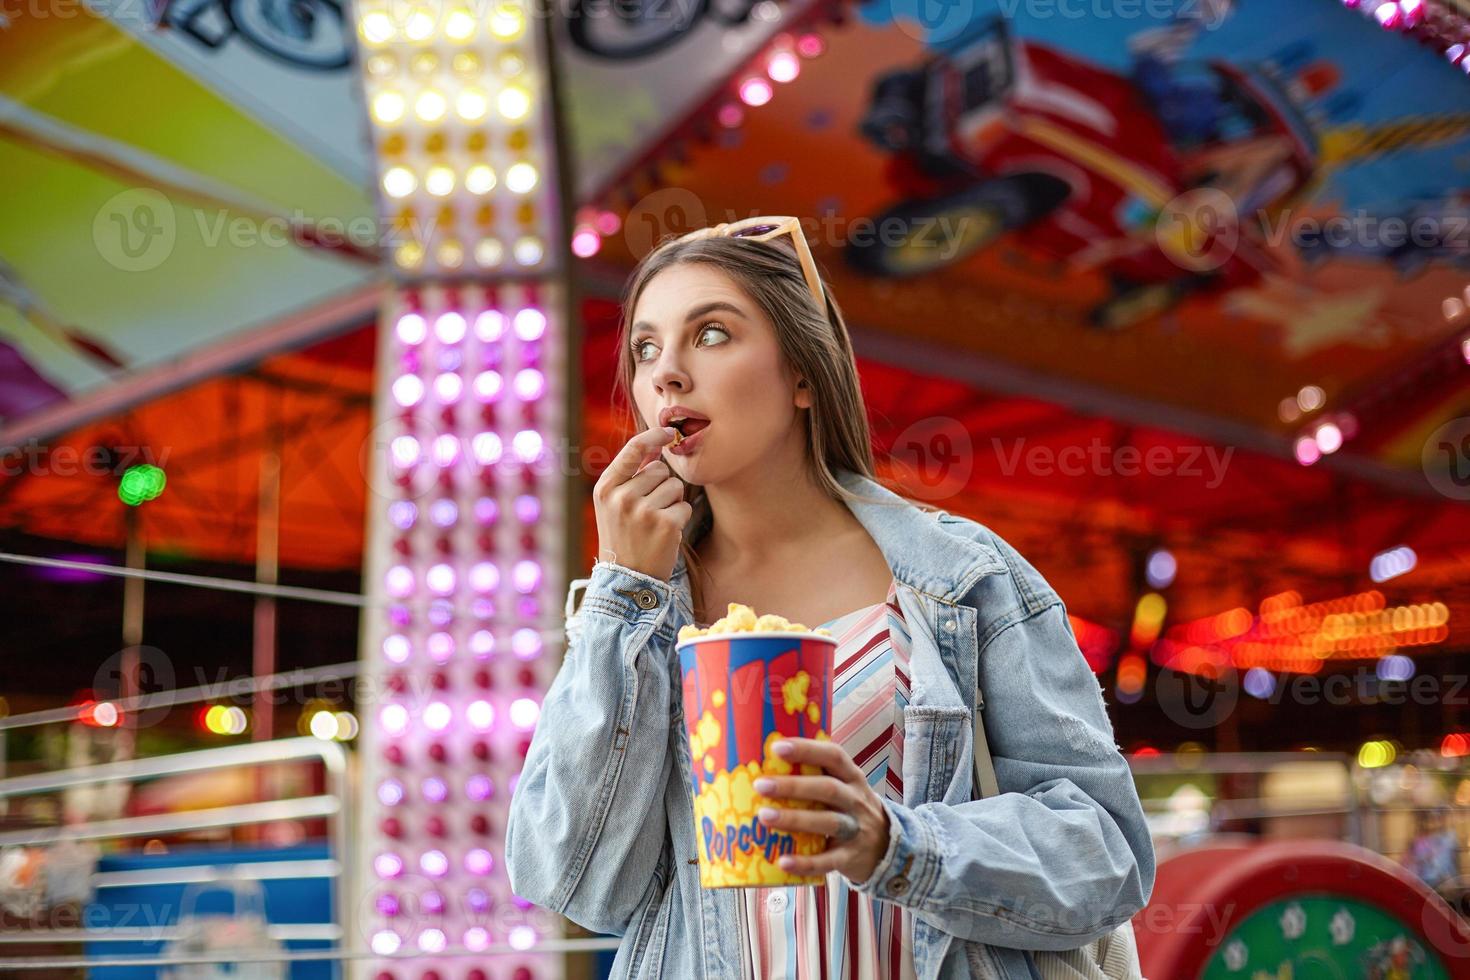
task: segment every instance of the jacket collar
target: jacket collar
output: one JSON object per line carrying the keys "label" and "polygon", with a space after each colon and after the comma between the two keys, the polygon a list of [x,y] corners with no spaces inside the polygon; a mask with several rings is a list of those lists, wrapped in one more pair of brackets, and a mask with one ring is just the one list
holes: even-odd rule
{"label": "jacket collar", "polygon": [[[972,536],[969,529],[957,526],[952,532],[939,519],[948,515],[925,512],[865,475],[840,468],[834,473],[842,487],[866,499],[843,501],[872,537],[899,583],[948,603],[959,603],[981,576],[1005,570],[1005,565],[995,549]],[[677,560],[670,584],[687,596],[687,569],[682,552]]]}

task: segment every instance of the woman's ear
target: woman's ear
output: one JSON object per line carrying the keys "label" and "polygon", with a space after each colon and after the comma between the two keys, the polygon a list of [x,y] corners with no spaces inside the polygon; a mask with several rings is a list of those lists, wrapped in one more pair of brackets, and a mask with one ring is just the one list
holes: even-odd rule
{"label": "woman's ear", "polygon": [[798,381],[794,399],[796,407],[801,408],[811,408],[813,403],[813,397],[812,390],[807,381],[803,379]]}

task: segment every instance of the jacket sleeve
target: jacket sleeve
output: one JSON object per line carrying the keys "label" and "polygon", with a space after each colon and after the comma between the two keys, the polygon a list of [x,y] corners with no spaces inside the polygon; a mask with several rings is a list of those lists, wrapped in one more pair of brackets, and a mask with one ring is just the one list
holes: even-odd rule
{"label": "jacket sleeve", "polygon": [[1062,601],[1054,594],[1037,609],[997,628],[979,650],[979,669],[987,733],[1000,794],[955,805],[931,801],[911,808],[884,799],[890,818],[889,848],[870,877],[855,888],[906,907],[934,927],[965,939],[998,946],[1036,950],[1074,949],[1101,937],[1143,909],[1153,888],[1156,855],[1129,767],[1115,744],[1099,683],[1079,650]]}
{"label": "jacket sleeve", "polygon": [[566,656],[544,698],[538,722],[510,804],[505,837],[505,860],[511,887],[516,894],[600,934],[623,935],[658,874],[666,837],[665,790],[670,773],[671,675],[659,626],[670,617],[673,594],[670,584],[616,564],[603,562],[594,567],[590,579],[573,582],[572,591],[587,583],[579,614],[568,616]]}

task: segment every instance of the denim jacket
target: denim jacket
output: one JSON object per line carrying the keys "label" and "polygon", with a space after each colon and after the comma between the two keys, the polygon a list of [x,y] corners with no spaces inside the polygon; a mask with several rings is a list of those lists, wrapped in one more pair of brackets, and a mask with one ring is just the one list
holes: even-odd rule
{"label": "denim jacket", "polygon": [[[1129,767],[1116,746],[1100,685],[1078,649],[1062,600],[1038,572],[992,530],[967,518],[921,510],[864,476],[843,470],[837,478],[849,490],[887,503],[846,502],[886,557],[911,634],[911,701],[904,709],[903,804],[884,800],[891,828],[887,850],[868,879],[852,887],[905,908],[912,917],[915,970],[919,980],[1038,977],[1028,950],[1069,950],[1099,938],[1144,908],[1154,885],[1155,854]],[[567,655],[547,694],[509,810],[504,854],[512,891],[597,933],[621,936],[612,979],[741,980],[736,889],[701,889],[689,772],[691,754],[683,722],[676,631],[695,619],[683,557],[667,582],[615,564],[601,563],[571,587],[586,589],[577,614],[569,616]],[[972,710],[983,704],[1000,795],[972,801]]]}

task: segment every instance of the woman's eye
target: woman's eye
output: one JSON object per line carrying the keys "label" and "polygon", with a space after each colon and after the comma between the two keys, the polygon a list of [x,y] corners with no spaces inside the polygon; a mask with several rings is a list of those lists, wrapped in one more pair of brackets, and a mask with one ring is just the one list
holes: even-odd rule
{"label": "woman's eye", "polygon": [[[644,348],[648,346],[653,342],[646,340],[633,343],[632,348],[635,363],[645,361]],[[729,338],[729,331],[725,328],[716,324],[709,324],[702,327],[698,338],[702,340],[713,330]]]}
{"label": "woman's eye", "polygon": [[711,324],[703,327],[701,331],[701,338],[711,331],[716,331],[728,337],[729,335],[727,330],[721,326]]}

